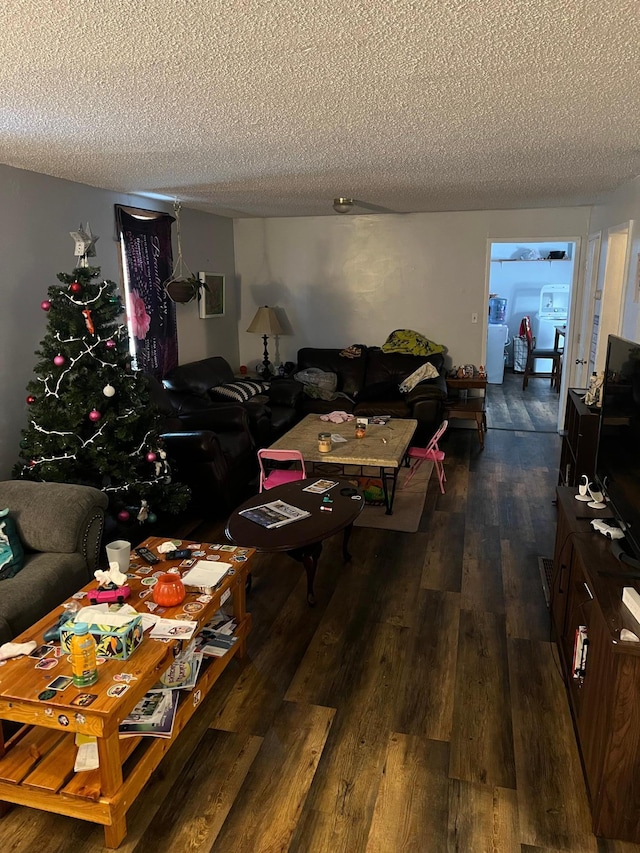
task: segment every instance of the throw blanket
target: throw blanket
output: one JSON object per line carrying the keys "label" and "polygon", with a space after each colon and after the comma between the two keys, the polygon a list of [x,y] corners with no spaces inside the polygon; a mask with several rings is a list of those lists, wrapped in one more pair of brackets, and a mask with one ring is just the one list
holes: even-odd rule
{"label": "throw blanket", "polygon": [[342,423],[351,421],[355,419],[355,416],[344,411],[334,411],[329,414],[321,415],[319,419],[326,422],[337,423]]}
{"label": "throw blanket", "polygon": [[410,391],[420,382],[427,379],[437,378],[439,373],[432,363],[427,362],[416,370],[399,385],[399,390],[404,393],[408,393]]}
{"label": "throw blanket", "polygon": [[438,344],[431,341],[421,334],[411,330],[394,330],[389,336],[381,348],[383,352],[395,352],[426,356],[436,353],[440,353],[444,351],[444,346]]}
{"label": "throw blanket", "polygon": [[343,392],[338,392],[335,390],[337,385],[337,375],[332,372],[325,372],[318,368],[307,368],[295,374],[294,378],[303,385],[304,393],[311,398],[331,401],[340,398],[345,398],[353,402],[349,396]]}
{"label": "throw blanket", "polygon": [[364,346],[355,344],[344,349],[339,353],[340,357],[350,358],[351,359],[361,357]]}

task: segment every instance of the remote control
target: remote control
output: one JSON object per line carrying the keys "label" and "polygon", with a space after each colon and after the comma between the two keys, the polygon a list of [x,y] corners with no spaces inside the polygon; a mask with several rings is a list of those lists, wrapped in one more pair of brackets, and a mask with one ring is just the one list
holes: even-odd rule
{"label": "remote control", "polygon": [[166,560],[184,559],[188,558],[192,556],[192,551],[189,549],[182,549],[166,552]]}
{"label": "remote control", "polygon": [[146,562],[153,565],[159,563],[161,560],[148,549],[144,547],[139,547],[134,549],[136,554],[143,558]]}
{"label": "remote control", "polygon": [[605,536],[610,539],[620,539],[625,537],[623,530],[618,527],[610,525],[602,519],[593,519],[591,522],[591,526],[596,530]]}

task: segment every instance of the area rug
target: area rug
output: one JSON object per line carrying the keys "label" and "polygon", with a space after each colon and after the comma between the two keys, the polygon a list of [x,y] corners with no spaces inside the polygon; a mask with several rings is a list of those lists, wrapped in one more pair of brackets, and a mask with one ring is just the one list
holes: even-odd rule
{"label": "area rug", "polygon": [[[429,481],[433,468],[433,463],[424,461],[406,488],[402,487],[407,476],[408,468],[402,468],[399,474],[392,514],[387,516],[385,506],[374,506],[366,505],[362,512],[355,521],[355,526],[413,533],[417,531],[424,506]],[[378,469],[371,469],[373,477]],[[366,468],[363,473],[368,473]]]}

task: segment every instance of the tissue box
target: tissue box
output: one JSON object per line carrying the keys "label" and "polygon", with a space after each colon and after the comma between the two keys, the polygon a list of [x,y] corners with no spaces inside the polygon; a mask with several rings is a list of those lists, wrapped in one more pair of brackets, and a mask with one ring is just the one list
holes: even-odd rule
{"label": "tissue box", "polygon": [[640,622],[640,595],[633,587],[624,587],[623,590],[622,602],[628,609],[636,621]]}
{"label": "tissue box", "polygon": [[[143,639],[142,616],[137,616],[126,625],[118,627],[96,624],[89,624],[89,630],[96,643],[97,655],[107,657],[126,660],[131,656]],[[73,633],[73,619],[62,624],[60,631],[60,636],[62,648],[66,653],[70,652],[70,640]]]}

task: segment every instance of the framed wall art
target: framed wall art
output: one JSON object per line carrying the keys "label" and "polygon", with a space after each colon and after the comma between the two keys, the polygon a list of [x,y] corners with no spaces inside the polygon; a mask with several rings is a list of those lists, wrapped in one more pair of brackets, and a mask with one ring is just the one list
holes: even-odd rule
{"label": "framed wall art", "polygon": [[201,296],[199,304],[199,317],[203,319],[225,316],[225,276],[222,274],[207,272],[198,272],[198,279],[208,287],[201,290]]}

